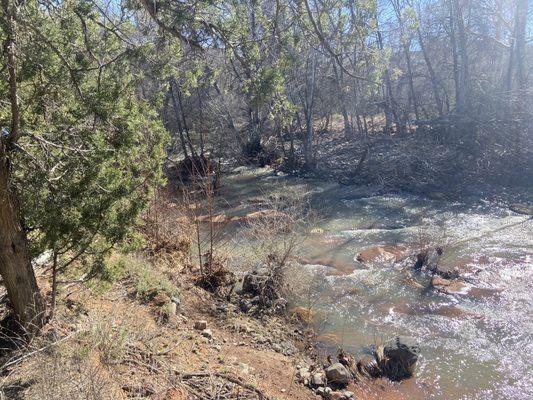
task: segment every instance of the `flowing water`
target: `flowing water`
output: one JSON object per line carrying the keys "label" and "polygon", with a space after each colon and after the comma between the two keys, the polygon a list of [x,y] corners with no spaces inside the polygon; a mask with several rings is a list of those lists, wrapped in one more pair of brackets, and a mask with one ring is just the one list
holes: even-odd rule
{"label": "flowing water", "polygon": [[[298,250],[301,268],[310,272],[322,271],[325,277],[312,292],[316,299],[315,308],[328,318],[317,326],[323,336],[352,351],[401,335],[414,337],[422,346],[415,381],[423,394],[418,398],[454,399],[533,399],[533,371],[531,357],[533,353],[533,219],[508,210],[509,202],[532,202],[531,193],[466,196],[459,201],[437,200],[406,194],[373,194],[372,189],[343,186],[334,183],[277,176],[267,169],[242,170],[225,178],[220,205],[224,213],[242,215],[248,211],[251,204],[274,193],[299,193],[308,197],[311,207],[320,214],[316,227]],[[441,264],[460,268],[466,278],[466,288],[459,293],[447,294],[428,288],[429,276],[412,272],[413,255],[421,245],[440,245],[444,250]],[[227,228],[234,247],[242,249],[249,245],[239,234],[239,224]],[[384,245],[385,252],[375,259],[376,251],[368,252],[368,262],[362,264],[356,260],[358,253]]]}

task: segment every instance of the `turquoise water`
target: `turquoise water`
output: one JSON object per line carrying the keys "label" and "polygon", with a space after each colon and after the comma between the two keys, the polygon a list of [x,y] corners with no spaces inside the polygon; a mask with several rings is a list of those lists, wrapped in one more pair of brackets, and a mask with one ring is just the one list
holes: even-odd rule
{"label": "turquoise water", "polygon": [[[313,282],[311,303],[321,317],[316,328],[323,334],[335,334],[337,345],[356,351],[362,347],[401,335],[415,337],[423,348],[415,381],[422,387],[431,387],[424,398],[447,399],[533,399],[533,370],[530,356],[533,352],[533,234],[533,220],[508,210],[509,202],[532,201],[529,193],[493,193],[483,196],[473,194],[458,200],[437,200],[405,194],[380,194],[379,188],[364,188],[341,186],[335,183],[275,176],[269,169],[243,169],[224,178],[217,210],[228,215],[244,215],[252,210],[272,207],[268,200],[263,204],[261,199],[284,197],[306,197],[309,207],[318,214],[313,230],[301,243],[293,258],[300,261],[299,270],[308,275],[319,274]],[[461,268],[467,278],[467,293],[452,295],[439,293],[432,289],[426,289],[429,277],[411,273],[412,257],[420,246],[438,246],[444,249],[442,264]],[[244,233],[247,224],[237,223],[224,227],[228,245],[234,253],[235,264],[242,263],[247,254],[255,253],[253,240]],[[362,264],[355,259],[360,252],[385,245],[388,252],[376,259]]]}

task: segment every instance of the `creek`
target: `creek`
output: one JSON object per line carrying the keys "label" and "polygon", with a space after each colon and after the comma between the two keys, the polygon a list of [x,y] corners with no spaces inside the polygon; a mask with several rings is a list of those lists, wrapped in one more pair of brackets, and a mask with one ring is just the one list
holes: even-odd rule
{"label": "creek", "polygon": [[[510,202],[531,202],[533,193],[497,191],[481,195],[473,190],[459,200],[448,200],[445,191],[427,197],[402,193],[384,193],[376,188],[343,186],[333,182],[278,176],[271,169],[241,169],[223,178],[223,187],[218,200],[218,209],[225,214],[244,215],[251,205],[270,197],[297,193],[309,199],[310,207],[320,215],[314,228],[298,249],[297,256],[303,269],[310,273],[321,271],[324,279],[313,289],[314,307],[324,318],[316,325],[322,337],[329,338],[329,346],[340,346],[353,351],[402,335],[413,337],[420,343],[422,351],[414,381],[425,394],[420,398],[452,399],[533,399],[533,371],[531,359],[533,352],[533,219],[509,210]],[[464,288],[457,293],[447,294],[428,287],[430,278],[425,274],[412,272],[413,258],[420,246],[439,246],[443,248],[442,265],[458,269],[464,277]],[[232,248],[246,249],[249,244],[239,233],[242,223],[227,228],[226,233]]]}

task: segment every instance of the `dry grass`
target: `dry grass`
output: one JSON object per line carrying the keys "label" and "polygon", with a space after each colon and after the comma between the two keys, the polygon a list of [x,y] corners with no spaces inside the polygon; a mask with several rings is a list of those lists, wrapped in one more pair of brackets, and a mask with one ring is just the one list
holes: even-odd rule
{"label": "dry grass", "polygon": [[264,207],[267,211],[262,218],[251,218],[247,220],[244,232],[244,239],[252,244],[252,250],[250,255],[252,264],[274,260],[281,267],[285,266],[291,257],[306,238],[307,229],[313,222],[314,217],[309,210],[308,200],[297,191],[288,187],[281,187],[278,192],[267,197]]}
{"label": "dry grass", "polygon": [[193,226],[189,211],[188,205],[177,201],[178,194],[170,187],[166,187],[160,189],[156,194],[148,210],[144,213],[143,218],[144,223],[141,229],[143,236],[145,245],[143,250],[145,254],[151,255],[154,259],[165,259],[171,263],[182,263],[188,260],[191,247],[193,243]]}
{"label": "dry grass", "polygon": [[281,187],[277,193],[265,197],[264,210],[251,214],[259,214],[260,218],[250,218],[246,220],[242,235],[242,240],[249,245],[244,260],[243,266],[248,272],[258,266],[269,271],[268,287],[262,290],[269,301],[276,298],[290,296],[292,292],[303,286],[301,280],[305,280],[307,274],[300,269],[294,267],[292,260],[298,250],[299,246],[304,242],[311,227],[316,218],[310,211],[307,199],[295,190],[288,187]]}
{"label": "dry grass", "polygon": [[65,399],[82,400],[111,400],[124,398],[120,389],[111,377],[109,372],[99,360],[95,353],[85,355],[79,354],[79,350],[69,342],[44,354],[34,357],[26,367],[34,372],[31,377],[33,383],[25,394],[25,399],[46,400],[61,400]]}

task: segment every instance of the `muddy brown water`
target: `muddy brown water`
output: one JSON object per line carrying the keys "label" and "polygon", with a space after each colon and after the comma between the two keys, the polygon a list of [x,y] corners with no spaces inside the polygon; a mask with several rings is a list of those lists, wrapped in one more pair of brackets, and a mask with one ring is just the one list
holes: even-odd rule
{"label": "muddy brown water", "polygon": [[[314,308],[325,318],[317,323],[317,329],[328,338],[328,347],[341,346],[355,352],[398,335],[415,337],[421,345],[421,356],[413,382],[405,385],[404,398],[458,399],[533,399],[533,320],[533,219],[509,210],[509,204],[520,202],[532,204],[532,192],[493,193],[489,196],[469,195],[459,201],[437,200],[406,194],[379,194],[379,189],[343,186],[330,182],[277,176],[271,170],[242,168],[223,178],[223,188],[218,199],[218,210],[226,215],[241,216],[258,209],[271,207],[268,197],[306,195],[310,205],[320,216],[312,232],[300,247],[296,255],[302,270],[311,274],[319,273],[322,278],[313,286]],[[461,269],[467,278],[467,289],[457,294],[447,294],[427,288],[429,277],[412,273],[413,255],[421,243],[442,246],[445,253],[440,263]],[[224,227],[227,242],[237,264],[255,251],[253,241],[241,232],[246,229],[243,222]],[[401,384],[395,390],[402,392]]]}

